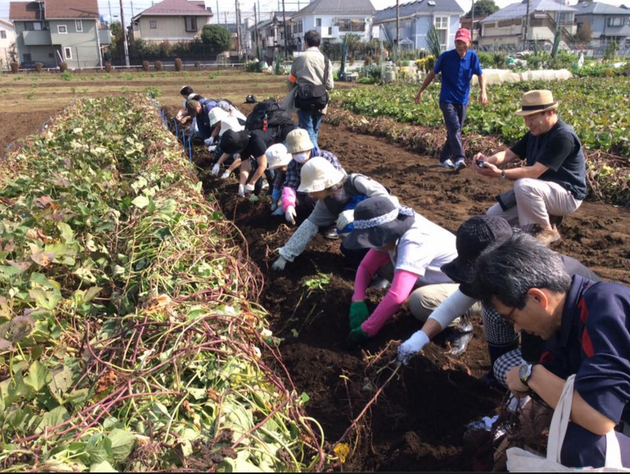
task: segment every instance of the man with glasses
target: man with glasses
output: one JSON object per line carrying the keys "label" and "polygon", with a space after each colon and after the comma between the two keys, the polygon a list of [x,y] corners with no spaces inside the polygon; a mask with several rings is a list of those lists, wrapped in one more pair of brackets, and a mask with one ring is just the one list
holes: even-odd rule
{"label": "man with glasses", "polygon": [[[557,113],[558,102],[554,100],[550,90],[535,90],[523,94],[521,110],[515,113],[523,117],[530,131],[512,147],[489,156],[480,153],[474,156],[474,170],[484,176],[515,181],[513,190],[496,197],[499,202],[488,210],[488,214],[504,217],[511,225],[519,225],[523,230],[533,233],[536,225],[540,231],[536,237],[541,243],[547,245],[561,238],[556,226],[552,224],[550,216],[562,217],[573,213],[579,208],[587,193],[585,160],[581,143],[573,128],[558,118]],[[526,160],[526,166],[504,169],[507,164],[519,160]]]}
{"label": "man with glasses", "polygon": [[[571,374],[576,374],[571,416],[561,454],[561,463],[569,467],[603,467],[606,459],[606,436],[622,419],[627,423],[624,413],[630,399],[630,289],[620,284],[592,281],[577,275],[571,277],[567,272],[559,255],[542,245],[527,234],[514,234],[511,238],[486,250],[477,260],[473,286],[485,305],[492,305],[501,316],[512,323],[517,331],[525,331],[545,340],[545,349],[538,364],[523,364],[510,370],[507,375],[508,388],[518,398],[533,392],[552,408],[556,407],[566,380]],[[618,432],[614,432],[620,444],[623,467],[630,467],[630,438]]]}

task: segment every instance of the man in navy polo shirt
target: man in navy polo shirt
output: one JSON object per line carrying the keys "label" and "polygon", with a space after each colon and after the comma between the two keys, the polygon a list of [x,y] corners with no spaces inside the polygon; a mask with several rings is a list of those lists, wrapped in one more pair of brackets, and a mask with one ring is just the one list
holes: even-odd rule
{"label": "man in navy polo shirt", "polygon": [[[570,467],[604,467],[607,446],[606,436],[622,419],[630,398],[630,289],[620,284],[592,281],[577,275],[569,277],[559,256],[527,234],[519,234],[486,250],[477,261],[474,285],[484,304],[491,304],[502,317],[513,324],[517,331],[522,330],[546,340],[545,350],[538,365],[523,364],[510,370],[507,375],[508,388],[518,398],[532,391],[551,407],[556,408],[566,379],[576,373],[571,416],[561,453],[561,464]],[[615,431],[621,450],[621,461],[624,467],[630,467],[630,438]]]}
{"label": "man in navy polo shirt", "polygon": [[479,97],[480,104],[484,105],[488,102],[481,64],[476,53],[469,49],[471,42],[471,35],[469,29],[461,28],[457,32],[455,38],[455,49],[442,53],[438,59],[433,71],[428,74],[415,98],[415,104],[421,103],[424,90],[429,86],[438,73],[442,72],[442,83],[439,101],[447,130],[447,139],[440,155],[439,166],[457,171],[465,167],[465,153],[461,139],[461,135],[466,115],[470,93],[470,83],[473,74],[478,76],[481,93]]}

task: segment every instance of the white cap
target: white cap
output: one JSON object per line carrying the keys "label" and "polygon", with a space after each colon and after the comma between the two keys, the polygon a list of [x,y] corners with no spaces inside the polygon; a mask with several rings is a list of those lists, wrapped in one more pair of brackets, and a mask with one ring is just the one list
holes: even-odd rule
{"label": "white cap", "polygon": [[218,107],[215,107],[210,110],[208,117],[209,115],[210,126],[214,126],[217,122],[221,121],[229,115],[229,113]]}
{"label": "white cap", "polygon": [[310,193],[324,190],[341,182],[345,176],[344,172],[337,170],[327,159],[320,157],[313,157],[305,163],[301,170],[301,182],[297,192]]}
{"label": "white cap", "polygon": [[267,149],[265,153],[267,160],[267,166],[269,170],[274,169],[282,167],[288,165],[292,158],[292,155],[287,152],[286,146],[281,143],[273,145]]}
{"label": "white cap", "polygon": [[227,116],[221,120],[221,129],[219,132],[219,136],[222,136],[226,131],[231,130],[235,132],[240,132],[246,128],[235,118],[226,113]]}

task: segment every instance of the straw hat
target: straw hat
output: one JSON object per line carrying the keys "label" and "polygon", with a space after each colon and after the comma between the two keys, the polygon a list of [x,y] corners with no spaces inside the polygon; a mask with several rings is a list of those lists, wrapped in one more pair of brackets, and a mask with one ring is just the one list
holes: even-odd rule
{"label": "straw hat", "polygon": [[302,166],[301,173],[301,181],[297,192],[310,193],[324,190],[333,186],[339,183],[344,179],[345,175],[342,171],[337,170],[329,161],[321,157],[313,157]]}
{"label": "straw hat", "polygon": [[537,113],[555,109],[558,107],[558,102],[553,99],[552,91],[546,90],[533,90],[523,94],[522,99],[522,105],[521,110],[516,111],[515,114],[521,116],[526,116]]}

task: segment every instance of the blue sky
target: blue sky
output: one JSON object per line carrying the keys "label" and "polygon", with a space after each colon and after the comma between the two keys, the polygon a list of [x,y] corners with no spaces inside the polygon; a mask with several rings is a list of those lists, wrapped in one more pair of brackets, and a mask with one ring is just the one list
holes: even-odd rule
{"label": "blue sky", "polygon": [[[158,0],[123,0],[125,19],[127,23],[133,15],[131,13],[136,14],[158,2]],[[221,17],[221,21],[224,21],[226,12],[228,21],[233,21],[234,9],[234,1],[221,1],[211,0],[206,0],[206,4],[216,13],[217,3],[219,6],[219,14]],[[119,0],[98,0],[100,12],[107,21],[110,15],[110,10],[114,20],[119,19]],[[281,0],[259,0],[260,10],[263,12],[277,10],[281,8]],[[240,0],[242,13],[243,17],[249,17],[253,16],[254,0]],[[10,0],[0,0],[0,18],[7,20],[9,19],[9,6]],[[383,9],[396,4],[396,0],[371,0],[376,9]],[[287,10],[298,10],[298,0],[285,0],[285,6]],[[465,11],[469,11],[472,0],[457,0]],[[502,8],[518,0],[495,0],[495,3]],[[597,0],[603,3],[607,3],[618,6],[622,3],[622,1],[610,0]],[[299,0],[299,6],[302,7],[306,5],[308,0]],[[578,0],[569,0],[570,5],[576,4]],[[405,0],[401,0],[401,3],[409,3]],[[630,3],[629,0],[625,3]]]}

